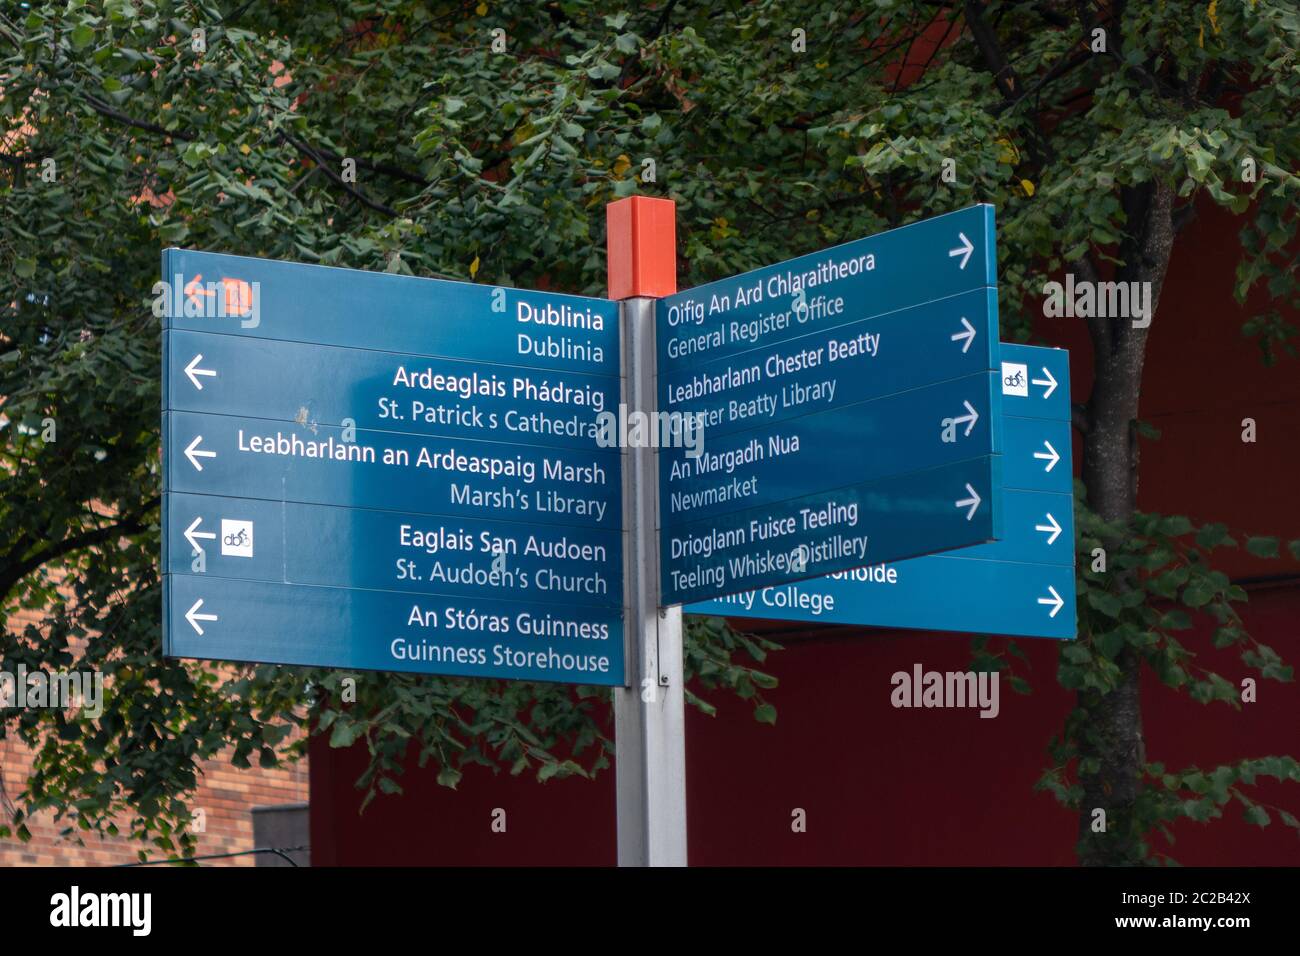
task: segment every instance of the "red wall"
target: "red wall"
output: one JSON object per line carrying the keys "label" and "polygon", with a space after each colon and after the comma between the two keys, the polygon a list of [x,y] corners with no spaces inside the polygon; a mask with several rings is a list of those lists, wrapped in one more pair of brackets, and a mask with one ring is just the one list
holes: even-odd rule
{"label": "red wall", "polygon": [[[690,861],[694,864],[1071,864],[1076,820],[1034,786],[1072,699],[1055,681],[1057,646],[1050,641],[1022,641],[1034,694],[1020,697],[1003,684],[1000,716],[989,721],[973,711],[893,709],[889,676],[916,663],[933,670],[963,670],[969,662],[969,639],[945,635],[839,628],[792,640],[767,666],[781,681],[770,697],[780,712],[776,727],[756,724],[743,702],[718,694],[719,717],[688,713],[687,736]],[[1266,370],[1255,346],[1240,335],[1242,311],[1230,297],[1237,225],[1206,207],[1178,246],[1151,335],[1141,414],[1164,434],[1142,445],[1140,507],[1228,523],[1235,531],[1300,537],[1296,468],[1300,434],[1300,377],[1295,359]],[[319,864],[611,864],[615,861],[613,771],[592,782],[569,780],[539,784],[473,768],[455,792],[436,786],[432,770],[409,769],[402,798],[378,797],[362,816],[354,783],[366,764],[364,750],[334,751],[319,737],[311,749],[312,857]],[[1295,683],[1263,682],[1256,704],[1203,706],[1148,679],[1142,695],[1147,755],[1173,768],[1300,751],[1300,691]],[[1176,825],[1173,857],[1185,864],[1300,864],[1300,838],[1277,821],[1265,830],[1242,823],[1239,807],[1230,806],[1222,822]],[[1227,552],[1215,564],[1238,577],[1280,576],[1275,585],[1254,587],[1244,615],[1252,633],[1293,664],[1300,660],[1300,591],[1296,562],[1257,559]],[[1092,353],[1080,319],[1044,320],[1043,340],[1071,348],[1074,400],[1087,398]],[[1216,652],[1203,632],[1183,642],[1232,682],[1248,675],[1234,653]],[[1300,815],[1300,786],[1258,785],[1251,797]],[[507,833],[493,834],[490,815],[497,806],[507,811]],[[1257,421],[1258,442],[1241,442],[1241,419]],[[792,809],[807,811],[807,833],[790,832]]]}

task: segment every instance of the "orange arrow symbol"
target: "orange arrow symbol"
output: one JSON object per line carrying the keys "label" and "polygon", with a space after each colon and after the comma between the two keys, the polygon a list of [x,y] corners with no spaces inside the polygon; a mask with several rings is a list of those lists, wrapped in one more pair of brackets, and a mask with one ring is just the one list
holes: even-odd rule
{"label": "orange arrow symbol", "polygon": [[210,297],[215,295],[215,291],[208,289],[203,289],[200,284],[202,278],[201,274],[197,274],[184,288],[185,293],[196,306],[202,306],[203,302],[200,296],[205,296]]}

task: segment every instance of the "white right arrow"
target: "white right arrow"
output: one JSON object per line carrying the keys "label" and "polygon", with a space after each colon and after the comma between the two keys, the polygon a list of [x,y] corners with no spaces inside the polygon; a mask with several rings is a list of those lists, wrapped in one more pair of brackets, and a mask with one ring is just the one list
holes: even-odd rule
{"label": "white right arrow", "polygon": [[1047,590],[1051,593],[1051,598],[1043,597],[1037,599],[1038,604],[1052,606],[1049,617],[1054,618],[1065,602],[1063,600],[1053,587],[1049,585]]}
{"label": "white right arrow", "polygon": [[1048,545],[1052,545],[1062,531],[1061,527],[1053,517],[1049,511],[1046,514],[1048,525],[1035,525],[1035,530],[1042,532],[1050,532],[1047,542]]}
{"label": "white right arrow", "polygon": [[959,232],[959,238],[962,244],[961,246],[949,250],[948,255],[950,257],[962,256],[960,264],[960,269],[964,270],[971,255],[974,249],[973,245],[967,237],[963,233]]}
{"label": "white right arrow", "polygon": [[204,469],[198,459],[200,457],[216,458],[216,453],[212,451],[202,450],[198,450],[197,446],[202,442],[202,435],[197,435],[184,452],[187,457],[196,470],[201,472]]}
{"label": "white right arrow", "polygon": [[203,358],[202,354],[197,354],[192,360],[184,369],[185,374],[189,377],[196,389],[200,391],[203,390],[203,386],[196,376],[209,376],[214,377],[218,374],[215,370],[211,370],[199,368],[198,364]]}
{"label": "white right arrow", "polygon": [[1046,399],[1054,392],[1058,384],[1047,368],[1042,368],[1043,373],[1047,379],[1032,379],[1032,384],[1037,385],[1048,386],[1041,397]]}
{"label": "white right arrow", "polygon": [[974,488],[968,482],[965,486],[967,492],[970,497],[955,502],[955,507],[960,508],[969,506],[969,510],[965,520],[971,521],[982,500]]}
{"label": "white right arrow", "polygon": [[960,320],[965,330],[951,335],[950,337],[952,341],[958,341],[965,340],[962,349],[963,355],[967,352],[976,335],[976,331],[975,327],[971,325],[967,319],[963,316]]}
{"label": "white right arrow", "polygon": [[1048,452],[1033,452],[1033,458],[1049,461],[1045,468],[1045,472],[1050,472],[1055,465],[1059,461],[1060,456],[1049,442],[1045,440],[1043,443]]}
{"label": "white right arrow", "polygon": [[196,531],[202,520],[201,516],[196,518],[193,522],[184,532],[184,536],[196,552],[201,554],[205,551],[196,539],[216,539],[216,534],[212,532]]}
{"label": "white right arrow", "polygon": [[214,614],[205,614],[197,613],[204,603],[202,599],[198,599],[185,615],[186,620],[190,623],[199,636],[203,636],[204,632],[198,621],[215,621],[219,620],[218,616]]}
{"label": "white right arrow", "polygon": [[969,436],[974,426],[980,417],[978,411],[967,401],[963,399],[963,404],[968,414],[952,417],[951,424],[965,424],[966,426],[963,435]]}

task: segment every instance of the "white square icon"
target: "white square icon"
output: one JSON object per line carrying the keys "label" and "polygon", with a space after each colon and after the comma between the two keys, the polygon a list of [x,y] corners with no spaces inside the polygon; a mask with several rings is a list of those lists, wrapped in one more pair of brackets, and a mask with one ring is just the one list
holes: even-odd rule
{"label": "white square icon", "polygon": [[253,521],[228,519],[222,518],[221,523],[221,552],[222,556],[253,557]]}
{"label": "white square icon", "polygon": [[1024,397],[1029,397],[1029,382],[1026,364],[1002,362],[1003,394]]}

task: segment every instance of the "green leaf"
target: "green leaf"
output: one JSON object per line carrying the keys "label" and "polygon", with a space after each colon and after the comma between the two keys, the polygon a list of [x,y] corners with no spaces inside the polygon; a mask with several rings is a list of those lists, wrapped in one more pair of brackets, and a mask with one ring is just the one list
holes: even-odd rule
{"label": "green leaf", "polygon": [[1279,556],[1279,540],[1275,537],[1248,537],[1246,543],[1246,548],[1248,552],[1255,556],[1263,558],[1273,558]]}
{"label": "green leaf", "polygon": [[453,767],[443,766],[439,771],[436,777],[437,784],[444,787],[455,789],[462,778],[462,773]]}
{"label": "green leaf", "polygon": [[95,35],[94,29],[89,25],[85,23],[79,23],[72,30],[69,35],[69,41],[73,49],[79,51],[90,45],[93,40]]}
{"label": "green leaf", "polygon": [[753,716],[756,721],[775,725],[777,717],[777,711],[775,707],[768,703],[764,703],[755,708]]}
{"label": "green leaf", "polygon": [[366,726],[362,721],[336,721],[330,737],[329,744],[331,748],[346,748],[352,746],[364,733]]}
{"label": "green leaf", "polygon": [[1270,815],[1264,808],[1256,804],[1250,806],[1244,811],[1244,817],[1247,822],[1260,826],[1262,828],[1268,826],[1271,821]]}

